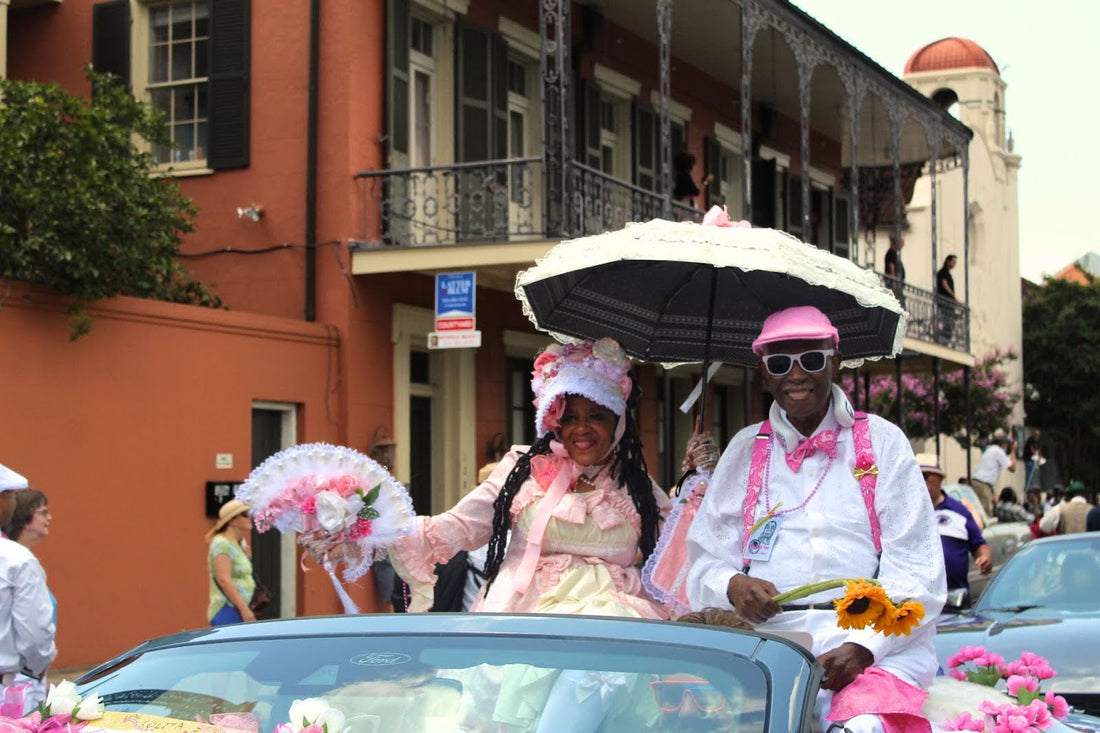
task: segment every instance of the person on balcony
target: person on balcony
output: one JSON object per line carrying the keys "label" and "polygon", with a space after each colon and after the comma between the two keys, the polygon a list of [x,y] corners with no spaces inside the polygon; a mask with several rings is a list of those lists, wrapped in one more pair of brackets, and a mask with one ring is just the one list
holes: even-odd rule
{"label": "person on balcony", "polygon": [[[838,331],[820,309],[797,306],[770,314],[751,348],[762,360],[759,375],[774,399],[768,420],[738,432],[723,452],[687,537],[687,594],[692,609],[732,609],[761,631],[807,631],[812,637],[812,652],[826,672],[815,708],[825,731],[834,722],[855,733],[882,732],[884,714],[919,715],[919,704],[938,671],[931,623],[946,602],[946,582],[943,555],[927,491],[908,439],[898,427],[880,417],[856,413],[835,380],[840,367]],[[908,637],[885,637],[868,629],[839,629],[831,591],[811,596],[797,606],[778,606],[773,597],[808,583],[850,577],[877,578],[889,596],[919,599],[927,615]],[[881,709],[901,697],[906,709]]]}
{"label": "person on balcony", "polygon": [[904,303],[905,268],[901,258],[901,250],[904,245],[904,237],[895,231],[891,231],[889,235],[890,246],[885,255],[885,284],[896,296],[900,302]]}
{"label": "person on balcony", "polygon": [[946,257],[942,268],[937,272],[936,279],[937,304],[940,311],[941,334],[945,340],[950,340],[952,335],[956,316],[955,310],[956,304],[960,302],[956,295],[953,278],[951,271],[957,264],[957,255],[951,254]]}

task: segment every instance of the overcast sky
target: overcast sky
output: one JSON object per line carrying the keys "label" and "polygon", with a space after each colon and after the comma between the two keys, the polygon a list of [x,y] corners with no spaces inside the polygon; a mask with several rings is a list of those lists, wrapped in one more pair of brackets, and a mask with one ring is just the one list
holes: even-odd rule
{"label": "overcast sky", "polygon": [[1006,122],[1015,140],[1015,152],[1023,157],[1019,177],[1020,275],[1036,282],[1045,274],[1052,274],[1090,251],[1100,250],[1095,223],[1100,221],[1100,146],[1096,132],[1100,114],[1094,63],[1087,61],[1099,45],[1100,3],[1066,0],[1037,3],[1018,0],[921,0],[915,3],[892,0],[791,0],[796,5],[898,77],[910,55],[923,46],[942,37],[957,36],[976,41],[994,58],[1006,83]]}

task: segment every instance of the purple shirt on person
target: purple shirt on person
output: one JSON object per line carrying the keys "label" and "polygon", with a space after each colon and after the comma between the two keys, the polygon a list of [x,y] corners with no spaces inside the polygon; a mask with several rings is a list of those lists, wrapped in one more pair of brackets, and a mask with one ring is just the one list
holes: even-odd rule
{"label": "purple shirt on person", "polygon": [[968,588],[969,555],[986,542],[978,526],[970,512],[963,503],[945,494],[942,501],[934,507],[938,531],[943,549],[948,590],[959,588]]}

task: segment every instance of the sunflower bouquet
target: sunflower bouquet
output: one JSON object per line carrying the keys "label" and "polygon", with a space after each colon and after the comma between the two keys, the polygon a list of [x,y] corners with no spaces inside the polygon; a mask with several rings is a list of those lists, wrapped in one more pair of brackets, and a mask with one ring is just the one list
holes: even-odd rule
{"label": "sunflower bouquet", "polygon": [[781,606],[787,603],[826,591],[845,587],[844,597],[832,601],[836,610],[838,626],[845,629],[862,629],[871,625],[875,631],[888,635],[909,635],[925,615],[923,605],[916,599],[905,599],[898,601],[891,599],[878,581],[871,579],[835,579],[801,586],[774,597],[775,602]]}

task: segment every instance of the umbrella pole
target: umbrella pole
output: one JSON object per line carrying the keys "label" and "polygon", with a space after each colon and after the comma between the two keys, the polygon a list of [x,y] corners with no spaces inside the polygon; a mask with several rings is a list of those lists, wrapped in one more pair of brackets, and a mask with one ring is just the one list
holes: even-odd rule
{"label": "umbrella pole", "polygon": [[711,284],[707,318],[706,333],[704,345],[704,354],[702,372],[702,388],[700,396],[700,403],[698,423],[704,431],[706,426],[705,411],[708,382],[708,374],[710,366],[710,358],[712,335],[712,330],[717,290],[717,268],[710,268]]}

